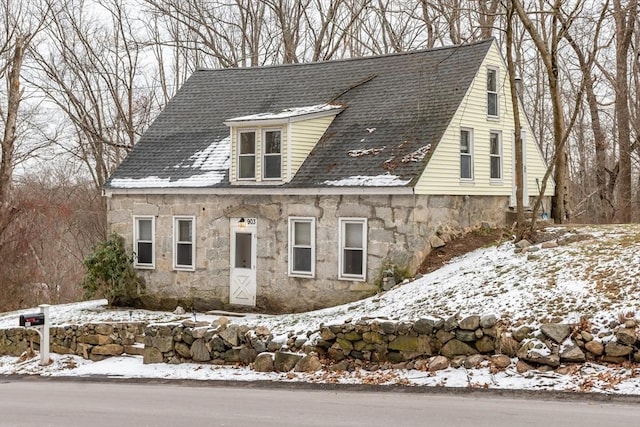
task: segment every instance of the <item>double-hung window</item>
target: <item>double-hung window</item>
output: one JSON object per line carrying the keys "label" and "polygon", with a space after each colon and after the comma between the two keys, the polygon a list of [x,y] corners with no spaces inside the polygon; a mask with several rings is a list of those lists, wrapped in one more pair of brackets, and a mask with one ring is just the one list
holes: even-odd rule
{"label": "double-hung window", "polygon": [[255,179],[256,163],[256,131],[240,131],[238,134],[238,154],[237,173],[237,177],[239,180],[246,179]]}
{"label": "double-hung window", "polygon": [[195,270],[195,218],[179,216],[180,217],[174,217],[174,247],[173,254],[174,268],[180,270]]}
{"label": "double-hung window", "polygon": [[366,280],[367,245],[367,218],[340,218],[339,223],[339,278],[349,280]]}
{"label": "double-hung window", "polygon": [[490,132],[490,180],[502,180],[502,153],[501,134],[498,132]]}
{"label": "double-hung window", "polygon": [[282,152],[281,154],[281,130],[265,130],[262,134],[264,150],[263,161],[262,167],[263,175],[263,179],[281,179]]}
{"label": "double-hung window", "polygon": [[489,117],[499,117],[498,89],[498,69],[489,68],[487,71],[487,113]]}
{"label": "double-hung window", "polygon": [[461,129],[460,134],[460,178],[463,180],[473,180],[473,133],[471,129]]}
{"label": "double-hung window", "polygon": [[289,275],[293,276],[310,277],[314,277],[315,271],[315,218],[305,218],[289,217]]}
{"label": "double-hung window", "polygon": [[137,268],[144,268],[151,269],[155,268],[155,247],[154,243],[155,227],[155,217],[151,216],[139,216],[134,218],[134,266]]}

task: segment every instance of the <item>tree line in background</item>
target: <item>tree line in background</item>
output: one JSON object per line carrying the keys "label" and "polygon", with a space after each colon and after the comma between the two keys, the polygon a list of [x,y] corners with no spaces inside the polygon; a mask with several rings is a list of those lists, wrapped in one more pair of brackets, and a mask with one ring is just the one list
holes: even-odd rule
{"label": "tree line in background", "polygon": [[43,301],[60,302],[77,299],[83,259],[94,244],[107,238],[101,186],[154,118],[196,68],[242,67],[326,60],[393,53],[470,42],[495,36],[507,59],[512,75],[522,78],[524,112],[529,120],[558,190],[550,211],[556,222],[578,221],[600,223],[637,221],[640,216],[640,100],[640,37],[637,0],[146,0],[5,0],[0,6],[0,129],[2,149],[0,164],[0,311]]}

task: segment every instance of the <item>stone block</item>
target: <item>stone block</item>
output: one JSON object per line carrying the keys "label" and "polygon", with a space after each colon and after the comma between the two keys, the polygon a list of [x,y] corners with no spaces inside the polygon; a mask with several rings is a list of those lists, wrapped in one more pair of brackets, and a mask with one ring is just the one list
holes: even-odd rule
{"label": "stone block", "polygon": [[456,339],[451,339],[444,344],[440,351],[441,355],[445,356],[451,359],[452,358],[459,355],[463,355],[467,356],[477,353],[476,349],[465,343]]}
{"label": "stone block", "polygon": [[570,335],[571,331],[571,326],[567,324],[553,323],[549,323],[541,325],[540,330],[543,334],[558,344],[563,343],[566,338]]}
{"label": "stone block", "polygon": [[91,350],[91,355],[113,356],[117,356],[123,354],[124,350],[124,346],[117,344],[107,344],[103,345],[94,346]]}
{"label": "stone block", "polygon": [[124,345],[124,353],[127,354],[132,355],[143,356],[144,352],[144,347],[137,345]]}
{"label": "stone block", "polygon": [[315,372],[321,370],[323,366],[322,365],[319,359],[316,355],[306,355],[299,360],[294,367],[294,371],[299,372]]}
{"label": "stone block", "polygon": [[274,363],[274,358],[272,353],[262,353],[257,355],[253,365],[253,369],[257,372],[272,372],[275,370]]}
{"label": "stone block", "polygon": [[211,360],[210,351],[205,342],[204,339],[200,338],[195,340],[191,346],[190,353],[191,353],[191,357],[194,361],[199,362],[205,362]]}
{"label": "stone block", "polygon": [[620,328],[615,334],[618,342],[622,344],[632,346],[636,344],[637,338],[635,331],[635,329],[629,328]]}
{"label": "stone block", "polygon": [[160,351],[155,348],[149,347],[148,347],[144,349],[143,356],[143,364],[163,363],[163,355]]}
{"label": "stone block", "polygon": [[303,356],[293,353],[277,351],[274,356],[274,366],[277,372],[288,372],[294,369],[294,368],[298,362]]}

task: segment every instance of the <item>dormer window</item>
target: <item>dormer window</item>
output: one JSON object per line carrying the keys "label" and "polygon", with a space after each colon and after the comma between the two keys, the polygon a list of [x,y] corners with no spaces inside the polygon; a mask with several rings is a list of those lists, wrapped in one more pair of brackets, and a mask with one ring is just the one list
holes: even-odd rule
{"label": "dormer window", "polygon": [[270,179],[281,179],[282,175],[281,168],[282,163],[281,140],[282,131],[278,129],[278,130],[271,129],[269,130],[264,130],[263,135],[264,147],[263,151],[264,155],[263,164],[263,179],[267,180]]}
{"label": "dormer window", "polygon": [[290,181],[336,116],[347,107],[336,104],[320,104],[312,106],[289,108],[273,112],[266,112],[230,118],[224,122],[230,129],[231,153],[229,169],[230,183],[234,185],[280,185]]}
{"label": "dormer window", "polygon": [[238,161],[237,165],[238,177],[239,180],[246,179],[254,180],[256,175],[255,171],[256,161],[256,135],[255,131],[240,131],[238,141]]}

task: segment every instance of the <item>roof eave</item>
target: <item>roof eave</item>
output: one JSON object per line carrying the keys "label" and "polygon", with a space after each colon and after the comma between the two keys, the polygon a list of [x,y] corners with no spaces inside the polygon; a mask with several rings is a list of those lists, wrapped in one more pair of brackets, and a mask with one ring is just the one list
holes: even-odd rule
{"label": "roof eave", "polygon": [[169,188],[103,188],[103,196],[108,197],[115,195],[284,195],[288,196],[301,195],[348,195],[352,194],[385,195],[391,194],[396,195],[412,195],[414,192],[414,188],[410,186],[405,186],[395,187],[391,186],[375,187],[366,187],[362,186],[356,187],[339,186],[334,187],[294,188],[253,187],[249,188],[245,187],[240,188],[236,187],[191,187]]}

